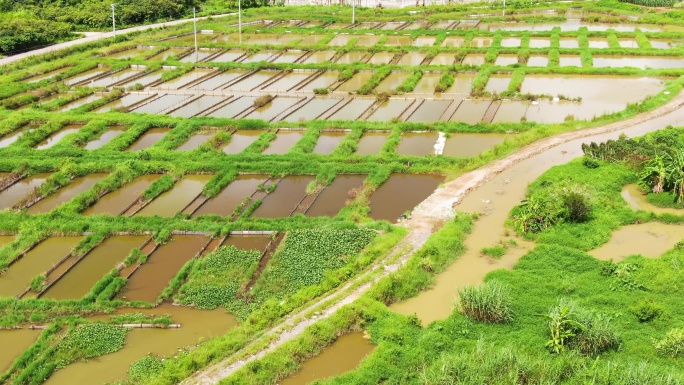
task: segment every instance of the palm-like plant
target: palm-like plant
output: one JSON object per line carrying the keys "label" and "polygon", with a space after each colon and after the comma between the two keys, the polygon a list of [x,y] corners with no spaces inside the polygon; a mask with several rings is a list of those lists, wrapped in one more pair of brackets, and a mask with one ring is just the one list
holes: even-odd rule
{"label": "palm-like plant", "polygon": [[657,153],[653,158],[649,159],[645,164],[643,169],[639,176],[639,184],[642,188],[649,189],[655,194],[662,193],[664,190],[666,179],[668,175],[668,168],[664,157]]}
{"label": "palm-like plant", "polygon": [[684,202],[684,150],[678,149],[673,155],[669,156],[666,161],[667,173],[667,177],[666,182],[667,184],[675,194],[677,203],[681,203]]}

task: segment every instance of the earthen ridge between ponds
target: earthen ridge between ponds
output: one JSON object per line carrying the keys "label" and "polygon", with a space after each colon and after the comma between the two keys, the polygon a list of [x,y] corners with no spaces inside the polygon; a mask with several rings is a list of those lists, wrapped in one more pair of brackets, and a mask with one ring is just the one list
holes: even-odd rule
{"label": "earthen ridge between ponds", "polygon": [[[214,384],[240,369],[250,362],[261,358],[287,342],[296,338],[307,328],[319,320],[330,316],[343,306],[351,303],[367,292],[376,281],[397,270],[407,262],[414,252],[420,249],[431,235],[436,224],[454,216],[453,208],[459,204],[464,197],[497,175],[518,163],[570,141],[621,130],[672,113],[684,105],[684,93],[681,92],[666,104],[651,111],[643,113],[626,120],[612,123],[603,126],[560,134],[537,141],[502,159],[496,160],[487,165],[462,175],[440,187],[414,209],[411,218],[400,225],[410,229],[406,235],[385,258],[377,261],[364,272],[310,306],[294,314],[233,355],[196,373],[181,383],[184,384]],[[240,357],[267,339],[274,339],[266,348],[235,362],[235,357]],[[358,283],[376,273],[380,269],[384,269],[373,280],[357,287]],[[318,308],[323,308],[313,317],[308,315]],[[398,257],[397,262],[386,266],[386,263]],[[413,249],[405,253],[407,245]]]}

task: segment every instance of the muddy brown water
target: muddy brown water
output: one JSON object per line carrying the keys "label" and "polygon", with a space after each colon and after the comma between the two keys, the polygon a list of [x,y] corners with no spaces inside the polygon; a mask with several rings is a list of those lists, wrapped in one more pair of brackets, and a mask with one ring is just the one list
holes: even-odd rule
{"label": "muddy brown water", "polygon": [[216,215],[227,216],[232,215],[236,207],[257,190],[258,185],[264,182],[268,177],[264,175],[240,175],[226,187],[217,195],[206,202],[193,214],[193,217],[210,214]]}
{"label": "muddy brown water", "polygon": [[49,148],[55,145],[62,139],[66,136],[70,134],[78,132],[84,125],[69,125],[65,126],[42,141],[35,146],[36,149],[40,150]]}
{"label": "muddy brown water", "polygon": [[395,71],[389,74],[386,78],[381,81],[375,89],[376,92],[382,92],[391,93],[398,87],[402,84],[404,80],[408,75],[408,73]]}
{"label": "muddy brown water", "polygon": [[100,99],[105,95],[101,93],[95,93],[88,96],[78,99],[63,106],[58,109],[58,111],[63,112],[72,110]]}
{"label": "muddy brown water", "polygon": [[30,214],[45,213],[50,211],[62,204],[69,201],[81,193],[89,189],[109,174],[102,173],[95,173],[74,179],[71,183],[59,189],[51,195],[39,201],[35,204],[29,207],[27,211]]}
{"label": "muddy brown water", "polygon": [[101,107],[93,110],[93,112],[107,112],[114,109],[121,108],[126,108],[132,105],[151,97],[151,95],[145,94],[129,94],[112,102],[108,103]]}
{"label": "muddy brown water", "polygon": [[130,111],[130,112],[141,113],[159,114],[171,108],[179,105],[183,102],[191,98],[191,95],[165,95],[152,101],[146,103]]}
{"label": "muddy brown water", "polygon": [[337,80],[339,75],[339,71],[328,71],[315,78],[315,79],[299,88],[297,90],[305,91],[309,91],[313,92],[314,89],[319,88],[327,88],[334,84]]}
{"label": "muddy brown water", "polygon": [[276,54],[276,52],[267,50],[265,51],[261,51],[249,56],[242,61],[242,63],[255,63],[263,61],[268,61],[272,56]]}
{"label": "muddy brown water", "polygon": [[422,77],[416,85],[412,93],[426,93],[431,94],[435,93],[435,89],[438,84],[441,77],[441,73],[424,73]]}
{"label": "muddy brown water", "polygon": [[220,246],[232,246],[244,250],[256,250],[262,252],[264,252],[270,241],[270,236],[239,235],[230,235]]}
{"label": "muddy brown water", "polygon": [[342,99],[322,97],[315,97],[303,106],[287,116],[282,120],[292,122],[307,121],[317,119],[331,108],[341,101]]}
{"label": "muddy brown water", "polygon": [[364,337],[363,333],[352,333],[340,337],[332,344],[328,347],[322,350],[320,354],[308,360],[303,363],[301,369],[289,377],[281,381],[279,385],[307,385],[314,381],[332,377],[340,375],[357,367],[360,362],[368,355],[372,352],[375,346],[366,339]]}
{"label": "muddy brown water", "polygon": [[491,93],[501,93],[507,90],[511,79],[510,75],[492,75],[489,79],[485,88],[485,90]]}
{"label": "muddy brown water", "polygon": [[8,244],[14,241],[15,237],[10,235],[1,235],[0,238],[0,249],[1,249]]}
{"label": "muddy brown water", "polygon": [[454,114],[450,117],[449,121],[454,122],[462,122],[470,124],[475,124],[482,121],[484,115],[492,102],[488,100],[482,100],[475,99],[471,100],[463,100]]}
{"label": "muddy brown water", "polygon": [[269,147],[265,149],[262,153],[267,155],[272,154],[284,154],[288,152],[304,135],[303,131],[281,131],[277,133],[277,137],[270,143]]}
{"label": "muddy brown water", "polygon": [[369,71],[361,71],[356,74],[350,79],[345,82],[336,89],[336,91],[348,92],[352,92],[357,90],[370,80],[374,73],[375,72]]}
{"label": "muddy brown water", "polygon": [[73,267],[70,271],[46,291],[43,297],[60,300],[73,299],[79,299],[88,293],[98,280],[126,259],[132,249],[141,247],[144,242],[150,237],[148,236],[140,236],[125,235],[121,236],[114,236],[107,239],[93,250]]}
{"label": "muddy brown water", "polygon": [[634,67],[642,69],[646,69],[651,68],[655,69],[674,68],[681,68],[684,64],[684,58],[680,57],[673,57],[665,56],[661,57],[647,56],[630,56],[628,60],[622,57],[614,56],[592,55],[593,61],[593,66],[598,68],[607,67]]}
{"label": "muddy brown water", "polygon": [[133,68],[129,68],[124,70],[117,72],[111,75],[88,82],[85,86],[92,87],[102,87],[111,86],[112,84],[120,82],[132,76],[141,74],[146,70],[142,69]]}
{"label": "muddy brown water", "polygon": [[404,54],[400,59],[397,64],[399,65],[406,66],[416,66],[421,64],[425,58],[426,55],[421,53],[415,52],[411,52]]}
{"label": "muddy brown water", "polygon": [[335,63],[340,64],[350,64],[356,62],[361,62],[364,57],[366,56],[366,52],[353,51],[341,55],[335,62]]}
{"label": "muddy brown water", "polygon": [[444,177],[439,175],[417,174],[392,174],[387,181],[376,190],[370,197],[370,217],[376,220],[387,220],[391,222],[396,222],[405,212],[410,211],[419,203],[429,196],[444,180]]}
{"label": "muddy brown water", "polygon": [[217,53],[219,51],[212,49],[201,49],[201,47],[198,51],[192,50],[192,52],[182,58],[180,61],[184,63],[194,63],[202,61],[207,58]]}
{"label": "muddy brown water", "polygon": [[31,280],[38,275],[44,273],[63,258],[67,256],[71,251],[83,238],[82,236],[71,236],[67,237],[54,237],[44,240],[11,266],[4,274],[0,275],[0,297],[8,297],[20,294],[29,287]]}
{"label": "muddy brown water", "polygon": [[529,47],[532,48],[546,48],[550,47],[550,40],[549,38],[537,37],[531,37],[529,41]]}
{"label": "muddy brown water", "polygon": [[373,55],[368,61],[369,64],[387,64],[393,59],[394,55],[394,53],[386,52],[380,52],[373,54]]}
{"label": "muddy brown water", "polygon": [[390,99],[381,103],[377,108],[366,120],[371,121],[389,121],[396,118],[399,118],[400,115],[416,101],[413,99],[403,100],[405,99]]}
{"label": "muddy brown water", "polygon": [[306,212],[306,216],[335,216],[345,206],[347,201],[353,198],[350,195],[351,190],[361,188],[367,175],[337,175],[332,184],[324,189],[318,196],[314,202]]}
{"label": "muddy brown water", "polygon": [[433,59],[430,61],[429,65],[453,65],[455,62],[455,55],[452,53],[441,53],[436,55],[435,55]]}
{"label": "muddy brown water", "polygon": [[528,58],[527,65],[527,66],[532,67],[547,67],[548,65],[549,60],[547,56],[532,55]]}
{"label": "muddy brown water", "polygon": [[475,133],[459,133],[457,134],[450,134],[446,140],[443,155],[457,157],[469,157],[476,156],[485,151],[504,141],[507,135],[505,134],[497,134],[489,133],[485,134]]}
{"label": "muddy brown water", "polygon": [[119,298],[129,301],[140,301],[155,302],[159,295],[184,264],[198,254],[200,250],[209,240],[206,236],[196,235],[174,235],[169,242],[161,246],[154,252],[150,255],[148,260],[136,270],[128,281],[124,290],[120,293]]}
{"label": "muddy brown water", "polygon": [[231,138],[229,143],[222,148],[223,152],[227,154],[236,154],[241,152],[259,138],[265,131],[257,130],[238,130],[231,134]]}
{"label": "muddy brown water", "polygon": [[[54,372],[46,382],[47,385],[98,384],[109,383],[124,379],[131,364],[149,354],[160,356],[176,356],[181,348],[193,348],[198,343],[222,335],[237,326],[238,322],[233,316],[220,309],[209,311],[163,304],[154,309],[118,309],[116,314],[139,313],[156,316],[171,315],[172,322],[181,324],[182,328],[166,329],[133,329],[128,331],[124,348],[116,352],[95,358],[87,362],[77,362]],[[108,321],[109,316],[104,317],[95,317]]]}
{"label": "muddy brown water", "polygon": [[355,153],[357,155],[365,156],[366,155],[375,155],[379,154],[381,150],[388,138],[389,133],[375,132],[365,132],[362,136],[357,144],[357,149]]}
{"label": "muddy brown water", "polygon": [[207,115],[213,117],[226,117],[230,118],[235,116],[252,107],[256,98],[252,96],[243,96],[236,99],[235,98],[227,104],[215,110]]}
{"label": "muddy brown water", "polygon": [[496,60],[494,64],[500,66],[507,66],[511,65],[518,64],[518,57],[517,55],[509,54],[500,54],[502,55],[498,55]]}
{"label": "muddy brown water", "polygon": [[531,102],[525,101],[516,101],[513,100],[509,101],[503,101],[497,110],[495,115],[491,123],[506,122],[519,122],[526,116],[526,112]]}
{"label": "muddy brown water", "polygon": [[162,51],[148,59],[150,61],[164,61],[168,59],[169,57],[174,56],[178,56],[187,50],[186,48],[169,48],[169,49]]}
{"label": "muddy brown water", "polygon": [[450,88],[445,92],[450,93],[455,93],[469,95],[471,91],[472,87],[472,83],[475,78],[478,75],[474,73],[466,73],[464,74],[459,74],[454,77],[454,82]]}
{"label": "muddy brown water", "polygon": [[0,349],[0,372],[3,372],[8,369],[17,358],[37,340],[41,332],[37,330],[21,329],[17,330],[0,330],[0,340],[4,349]]}
{"label": "muddy brown water", "polygon": [[216,135],[216,132],[205,132],[203,133],[197,133],[188,138],[189,139],[175,150],[179,151],[188,151],[193,150],[205,143]]}
{"label": "muddy brown water", "polygon": [[116,137],[122,134],[126,131],[128,127],[122,126],[110,126],[96,139],[89,141],[84,148],[87,150],[95,150],[101,148],[107,144]]}
{"label": "muddy brown water", "polygon": [[622,190],[621,195],[633,210],[642,210],[652,212],[658,214],[662,214],[667,213],[675,215],[684,215],[684,209],[668,208],[659,207],[654,205],[648,201],[646,196],[639,188],[636,184],[629,184]]}
{"label": "muddy brown water", "polygon": [[560,55],[559,60],[559,66],[562,67],[574,66],[577,67],[582,67],[582,64],[581,57],[577,55]]}
{"label": "muddy brown water", "polygon": [[630,255],[638,254],[650,258],[654,258],[673,248],[677,243],[684,238],[684,227],[677,225],[670,225],[658,222],[653,222],[624,226],[613,232],[609,241],[603,245],[589,252],[592,255],[601,260],[613,260],[617,262]]}
{"label": "muddy brown water", "polygon": [[195,116],[208,109],[227,99],[227,96],[219,96],[205,95],[185,105],[184,106],[169,113],[170,116],[189,118]]}
{"label": "muddy brown water", "polygon": [[303,64],[318,64],[328,62],[336,55],[336,51],[316,51],[310,56],[306,58],[303,62]]}
{"label": "muddy brown water", "polygon": [[425,100],[411,115],[406,121],[413,122],[430,123],[438,121],[446,111],[453,101],[451,100]]}
{"label": "muddy brown water", "polygon": [[344,138],[348,134],[345,132],[322,132],[319,136],[316,145],[313,150],[313,153],[326,155],[332,153],[339,144]]}
{"label": "muddy brown water", "polygon": [[176,213],[180,211],[194,199],[201,192],[205,185],[214,175],[186,175],[170,190],[163,193],[156,198],[136,214],[142,216],[150,216],[157,215],[163,217],[173,217]]}
{"label": "muddy brown water", "polygon": [[237,50],[230,50],[226,52],[212,59],[211,58],[211,62],[233,62],[240,57],[242,57],[246,53],[245,51]]}
{"label": "muddy brown water", "polygon": [[302,101],[302,98],[283,96],[278,96],[269,103],[261,107],[257,108],[247,115],[246,118],[251,119],[260,119],[268,122],[272,120],[289,108],[301,101]]}
{"label": "muddy brown water", "polygon": [[619,38],[618,41],[621,48],[639,48],[638,44],[636,40],[631,38]]}
{"label": "muddy brown water", "polygon": [[304,70],[302,71],[294,71],[287,74],[278,80],[262,88],[265,91],[279,91],[284,92],[288,91],[296,86],[301,82],[309,77],[314,74],[314,71],[308,71]]}
{"label": "muddy brown water", "polygon": [[351,121],[357,119],[372,106],[376,102],[376,98],[355,98],[345,105],[329,117],[328,116],[328,120],[347,120]]}
{"label": "muddy brown water", "polygon": [[[447,36],[442,43],[442,46],[447,47],[463,47],[465,40],[463,37],[451,36]],[[434,39],[433,39],[431,44],[428,45],[434,45]]]}
{"label": "muddy brown water", "polygon": [[316,179],[312,176],[301,175],[301,176],[288,175],[279,182],[275,190],[266,196],[262,202],[252,214],[253,217],[269,218],[286,217],[292,212],[300,201],[306,194],[306,189],[309,183]]}
{"label": "muddy brown water", "polygon": [[122,51],[112,54],[106,56],[107,59],[126,59],[135,57],[140,55],[144,53],[148,53],[150,51],[142,49],[136,49],[138,48],[134,49],[130,49]]}
{"label": "muddy brown water", "polygon": [[99,68],[97,68],[90,70],[86,71],[66,79],[63,81],[65,85],[72,86],[75,84],[104,73],[107,71]]}
{"label": "muddy brown water", "polygon": [[150,128],[141,135],[131,146],[126,149],[126,151],[138,151],[146,149],[152,146],[162,139],[170,130],[170,128]]}
{"label": "muddy brown water", "polygon": [[434,144],[435,146],[439,134],[436,132],[406,132],[402,134],[400,142],[397,147],[396,152],[401,155],[418,156],[423,156],[435,153]]}
{"label": "muddy brown water", "polygon": [[152,88],[165,89],[170,89],[174,90],[182,87],[189,83],[197,80],[204,76],[209,75],[215,71],[212,69],[195,69],[191,71],[176,78],[172,79]]}
{"label": "muddy brown water", "polygon": [[83,215],[105,214],[114,215],[119,215],[151,185],[155,181],[162,176],[157,174],[152,174],[148,175],[143,175],[138,177],[131,182],[116,190],[105,195],[96,203],[84,211]]}
{"label": "muddy brown water", "polygon": [[273,70],[261,70],[253,74],[234,84],[230,85],[223,89],[229,90],[248,91],[254,89],[258,87],[270,79],[279,74],[279,71]]}
{"label": "muddy brown water", "polygon": [[504,237],[507,230],[503,227],[511,209],[523,200],[528,185],[553,166],[565,163],[582,155],[581,144],[590,141],[601,142],[611,139],[616,139],[623,133],[631,137],[638,136],[660,129],[668,125],[678,126],[684,123],[684,109],[679,109],[669,113],[615,132],[577,139],[552,148],[513,165],[486,182],[465,197],[454,209],[471,213],[477,212],[481,214],[474,224],[472,231],[466,238],[464,244],[468,250],[438,276],[433,287],[406,301],[392,305],[392,309],[403,314],[411,315],[416,314],[423,324],[448,317],[452,310],[452,305],[459,289],[467,285],[478,285],[490,271],[501,268],[512,268],[531,245],[526,245],[519,241],[522,247],[511,250],[499,260],[495,261],[481,257],[480,250],[484,247],[491,247]]}
{"label": "muddy brown water", "polygon": [[7,209],[14,206],[43,183],[52,174],[48,173],[39,173],[25,178],[17,182],[8,188],[0,192],[0,209]]}
{"label": "muddy brown water", "polygon": [[521,38],[517,37],[505,37],[507,38],[502,38],[501,43],[501,47],[520,47],[521,43]]}
{"label": "muddy brown water", "polygon": [[4,136],[0,139],[0,148],[4,148],[9,146],[17,141],[22,135],[28,131],[28,129],[24,128],[20,128]]}
{"label": "muddy brown water", "polygon": [[249,72],[248,70],[237,69],[225,71],[219,74],[203,81],[193,86],[190,86],[189,89],[200,90],[215,90]]}
{"label": "muddy brown water", "polygon": [[303,56],[304,52],[305,51],[286,51],[278,56],[278,57],[271,62],[276,63],[293,63],[298,60]]}
{"label": "muddy brown water", "polygon": [[51,71],[50,71],[40,75],[34,76],[30,78],[24,80],[25,82],[30,83],[35,83],[40,81],[43,80],[51,78],[69,69],[69,67],[64,67]]}

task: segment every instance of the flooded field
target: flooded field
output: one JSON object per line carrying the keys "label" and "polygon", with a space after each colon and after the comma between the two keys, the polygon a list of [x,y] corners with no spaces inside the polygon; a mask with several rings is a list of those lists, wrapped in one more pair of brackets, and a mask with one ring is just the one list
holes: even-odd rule
{"label": "flooded field", "polygon": [[618,262],[628,256],[637,254],[650,258],[658,257],[668,250],[673,248],[684,236],[684,227],[677,225],[669,225],[657,222],[625,226],[613,232],[612,236],[608,242],[600,247],[589,252],[592,255],[601,260],[613,260]]}
{"label": "flooded field", "polygon": [[107,176],[107,174],[99,173],[97,174],[91,174],[74,179],[71,183],[59,189],[54,193],[42,199],[27,209],[28,214],[47,213],[63,203],[69,201],[79,194],[89,189],[98,182]]}
{"label": "flooded field", "polygon": [[303,136],[303,131],[279,131],[276,137],[262,153],[266,155],[275,154],[284,154],[288,152]]}
{"label": "flooded field", "polygon": [[306,195],[306,189],[310,182],[316,179],[312,176],[297,176],[289,175],[278,182],[276,189],[265,197],[262,202],[252,214],[253,217],[268,218],[287,217],[294,211],[297,205]]}
{"label": "flooded field", "polygon": [[266,180],[268,176],[262,175],[240,175],[226,187],[216,196],[210,199],[200,207],[197,210],[193,215],[193,217],[204,215],[213,215],[228,216],[232,215],[236,207],[257,191],[258,186]]}
{"label": "flooded field", "polygon": [[313,150],[313,153],[326,155],[332,153],[339,144],[344,138],[347,134],[347,132],[322,132],[319,136],[316,145]]}
{"label": "flooded field", "polygon": [[359,190],[361,187],[367,175],[337,175],[332,184],[324,189],[318,196],[306,212],[306,216],[335,216],[345,206],[347,201],[353,199],[352,190]]}
{"label": "flooded field", "polygon": [[134,200],[142,196],[143,192],[155,181],[162,176],[157,174],[138,176],[136,179],[120,188],[103,196],[99,201],[85,211],[84,215],[104,214],[115,215],[120,215],[132,204]]}
{"label": "flooded field", "polygon": [[502,142],[506,139],[506,134],[480,134],[460,133],[458,134],[450,134],[447,136],[443,152],[443,155],[455,157],[469,157],[476,156]]}
{"label": "flooded field", "polygon": [[205,132],[202,132],[194,134],[189,137],[187,141],[175,149],[178,151],[188,151],[193,150],[199,147],[215,136],[216,132],[209,131]]}
{"label": "flooded field", "polygon": [[138,151],[146,149],[152,146],[162,139],[170,130],[169,128],[151,128],[146,131],[129,147],[125,151]]}
{"label": "flooded field", "polygon": [[374,345],[364,338],[363,333],[352,333],[338,338],[335,342],[325,349],[318,355],[304,362],[300,370],[291,376],[279,383],[282,385],[306,385],[317,380],[322,380],[331,377],[337,376],[353,369],[368,355],[373,351]]}
{"label": "flooded field", "polygon": [[262,252],[266,249],[271,240],[270,236],[242,235],[235,235],[231,234],[220,246],[232,246],[244,250],[256,250]]}
{"label": "flooded field", "polygon": [[52,174],[46,173],[38,173],[40,174],[35,174],[20,180],[8,188],[0,192],[0,209],[8,209],[14,207],[44,182]]}
{"label": "flooded field", "polygon": [[173,217],[176,213],[180,211],[196,197],[200,194],[205,185],[212,177],[212,175],[186,175],[181,180],[176,183],[172,189],[160,195],[142,209],[135,215],[144,216],[148,216],[157,215],[163,217]]}
{"label": "flooded field", "polygon": [[120,263],[122,263],[134,248],[140,248],[150,236],[114,236],[107,239],[92,251],[46,291],[43,297],[60,300],[69,299],[79,299],[88,293],[96,282]]}
{"label": "flooded field", "polygon": [[396,150],[398,154],[412,156],[423,156],[435,153],[435,146],[438,136],[438,132],[405,132],[402,136],[401,140]]}
{"label": "flooded field", "polygon": [[255,141],[257,140],[259,136],[266,132],[265,131],[257,130],[238,130],[231,134],[230,141],[227,145],[222,148],[223,152],[227,154],[236,154],[241,152]]}
{"label": "flooded field", "polygon": [[154,303],[159,295],[186,262],[195,257],[209,240],[207,237],[196,235],[174,235],[169,242],[161,246],[154,252],[149,257],[148,261],[139,267],[133,274],[128,281],[120,297],[128,301],[145,301]]}
{"label": "flooded field", "polygon": [[[371,195],[370,202],[370,217],[377,220],[386,220],[394,223],[404,214],[411,211],[415,206],[427,197],[444,181],[444,177],[437,175],[405,174],[392,174],[387,181],[383,184]],[[407,186],[411,186],[410,190]]]}
{"label": "flooded field", "polygon": [[0,339],[3,343],[4,348],[0,352],[0,371],[3,372],[8,369],[15,360],[38,339],[41,331],[24,329],[14,330],[0,330]]}
{"label": "flooded field", "polygon": [[370,155],[378,155],[388,138],[389,133],[372,132],[366,132],[360,139],[357,146],[356,154],[361,156]]}
{"label": "flooded field", "polygon": [[17,261],[11,265],[6,273],[0,276],[0,296],[5,297],[11,297],[22,294],[26,290],[27,290],[32,279],[36,276],[44,273],[69,254],[74,247],[84,238],[80,236],[69,236],[65,237],[51,237],[41,242]]}
{"label": "flooded field", "polygon": [[100,148],[108,144],[112,140],[118,136],[126,132],[129,127],[121,126],[111,126],[99,136],[95,139],[88,142],[84,148],[87,150],[95,150]]}
{"label": "flooded field", "polygon": [[78,132],[84,125],[67,125],[62,128],[45,139],[37,144],[35,148],[39,150],[47,149],[55,145],[65,137],[70,134]]}

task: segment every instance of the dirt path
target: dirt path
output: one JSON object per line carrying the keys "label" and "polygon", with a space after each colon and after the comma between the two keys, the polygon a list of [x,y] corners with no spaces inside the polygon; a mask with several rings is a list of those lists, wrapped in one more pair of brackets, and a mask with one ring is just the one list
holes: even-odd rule
{"label": "dirt path", "polygon": [[[0,66],[13,63],[25,58],[57,51],[66,48],[72,47],[76,45],[88,43],[112,37],[121,34],[171,26],[191,22],[193,19],[182,19],[166,22],[146,25],[117,30],[116,32],[92,33],[87,33],[85,37],[78,39],[53,45],[43,48],[34,50],[0,59]],[[218,18],[236,15],[236,13],[228,13],[230,14],[212,15],[213,16],[198,17],[197,20],[203,20],[209,18]]]}
{"label": "dirt path", "polygon": [[[410,229],[406,236],[386,258],[378,261],[365,272],[307,308],[295,314],[266,333],[261,339],[279,335],[268,347],[249,357],[238,361],[230,357],[203,370],[186,379],[182,384],[214,384],[240,369],[250,362],[263,357],[285,343],[299,336],[306,328],[319,320],[330,316],[343,306],[351,303],[367,292],[375,281],[388,275],[402,266],[427,240],[433,232],[434,225],[453,216],[453,208],[467,195],[503,171],[526,159],[550,150],[557,146],[570,141],[596,135],[619,131],[674,112],[684,105],[684,93],[681,93],[668,103],[652,111],[638,115],[630,119],[595,128],[561,134],[541,140],[527,146],[515,153],[481,168],[462,175],[456,179],[445,184],[415,208],[411,219],[403,224]],[[382,271],[373,282],[353,288],[354,283],[368,277],[378,271]],[[331,301],[316,317],[307,317],[314,309]],[[386,263],[398,256],[398,262],[390,265]],[[244,348],[249,350],[258,340]],[[333,298],[342,296],[338,301]],[[406,252],[407,248],[412,251]]]}

